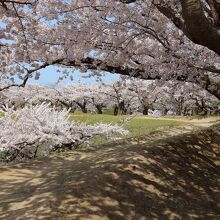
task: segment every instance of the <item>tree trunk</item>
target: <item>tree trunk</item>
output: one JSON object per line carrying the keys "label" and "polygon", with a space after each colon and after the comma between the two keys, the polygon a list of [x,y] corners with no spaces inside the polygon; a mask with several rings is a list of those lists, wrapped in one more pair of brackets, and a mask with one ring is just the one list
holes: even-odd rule
{"label": "tree trunk", "polygon": [[121,101],[118,106],[119,108],[120,114],[122,115],[126,115],[127,113],[127,108],[126,110],[124,101]]}
{"label": "tree trunk", "polygon": [[87,109],[85,104],[78,104],[80,108],[83,113],[87,113]]}
{"label": "tree trunk", "polygon": [[166,116],[168,112],[168,109],[164,109],[163,111],[163,115]]}
{"label": "tree trunk", "polygon": [[77,102],[75,102],[80,108],[83,113],[87,113],[87,108],[86,107],[87,103],[85,102],[81,103]]}
{"label": "tree trunk", "polygon": [[143,115],[148,115],[149,111],[149,110],[148,106],[144,106],[143,109]]}
{"label": "tree trunk", "polygon": [[99,105],[94,106],[96,107],[97,111],[98,114],[102,114],[103,112],[102,111],[102,107]]}
{"label": "tree trunk", "polygon": [[114,115],[117,116],[118,115],[118,111],[119,109],[117,105],[115,105],[114,108]]}
{"label": "tree trunk", "polygon": [[194,43],[199,44],[205,46],[214,51],[219,55],[220,55],[220,36],[219,27],[214,24],[210,21],[207,18],[204,13],[201,2],[200,0],[183,0],[181,1],[182,7],[182,13],[186,30],[186,34]]}
{"label": "tree trunk", "polygon": [[83,107],[82,105],[81,110],[83,113],[87,113],[87,111],[86,107]]}

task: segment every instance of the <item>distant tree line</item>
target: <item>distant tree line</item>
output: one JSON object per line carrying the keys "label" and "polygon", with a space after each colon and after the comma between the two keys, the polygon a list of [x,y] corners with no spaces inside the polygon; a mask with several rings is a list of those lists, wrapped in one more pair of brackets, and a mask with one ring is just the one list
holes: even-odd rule
{"label": "distant tree line", "polygon": [[54,88],[48,87],[50,86],[29,84],[24,88],[16,87],[12,87],[0,93],[0,104],[3,106],[8,105],[17,108],[21,108],[31,104],[39,104],[43,102],[47,102],[50,103],[60,110],[64,108],[70,109],[72,113],[76,110],[80,110],[84,113],[91,112],[101,114],[107,109],[112,109],[114,115],[122,114],[123,115],[138,113],[145,115],[151,114],[155,111],[159,111],[161,115],[165,115],[169,114],[176,115],[194,115],[198,114],[209,115],[215,115],[219,114],[219,110],[220,103],[218,99],[206,91],[191,83],[169,82],[161,84],[160,81],[149,81],[127,77],[123,77],[111,84],[105,84],[101,82],[90,84],[86,84],[80,83],[64,85]]}

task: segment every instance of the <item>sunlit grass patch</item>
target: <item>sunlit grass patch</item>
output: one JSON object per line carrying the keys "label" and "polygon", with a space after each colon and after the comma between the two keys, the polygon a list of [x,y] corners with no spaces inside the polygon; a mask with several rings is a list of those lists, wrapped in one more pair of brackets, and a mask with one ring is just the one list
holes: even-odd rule
{"label": "sunlit grass patch", "polygon": [[[143,117],[133,117],[124,127],[129,130],[130,133],[129,136],[136,136],[143,135],[155,129],[161,128],[164,127],[171,127],[180,125],[182,123],[173,120],[153,119],[151,119]],[[80,114],[76,113],[78,114],[72,114],[70,117],[71,120],[79,121],[80,122],[84,122],[88,124],[103,123],[110,123],[114,124],[121,123],[129,116],[117,116],[102,114],[101,115],[97,114]]]}

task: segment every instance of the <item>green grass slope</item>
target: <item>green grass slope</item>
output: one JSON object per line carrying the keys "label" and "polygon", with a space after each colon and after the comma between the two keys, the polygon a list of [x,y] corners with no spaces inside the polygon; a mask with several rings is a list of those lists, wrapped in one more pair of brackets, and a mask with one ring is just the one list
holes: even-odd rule
{"label": "green grass slope", "polygon": [[[166,120],[158,118],[159,119],[153,119],[142,117],[138,116],[140,117],[132,117],[128,124],[125,125],[125,128],[129,130],[130,132],[129,136],[137,136],[145,134],[151,131],[160,128],[167,127],[172,127],[181,125],[181,122],[176,121],[172,120]],[[116,116],[105,114],[83,114],[77,113],[79,114],[73,114],[70,116],[70,120],[76,120],[74,121],[84,122],[88,124],[103,123],[121,124],[124,120],[130,116]]]}

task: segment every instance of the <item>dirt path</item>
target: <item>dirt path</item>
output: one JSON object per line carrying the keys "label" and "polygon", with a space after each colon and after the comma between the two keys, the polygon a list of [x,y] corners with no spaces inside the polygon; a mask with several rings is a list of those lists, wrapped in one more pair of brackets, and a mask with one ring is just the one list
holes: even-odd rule
{"label": "dirt path", "polygon": [[203,130],[194,134],[185,134],[161,140],[154,141],[166,137],[166,133],[153,133],[141,138],[122,141],[116,146],[114,143],[91,149],[69,153],[62,155],[0,168],[0,219],[4,220],[33,219],[64,220],[62,219],[81,220],[85,219],[133,220],[156,219],[220,219],[220,186],[219,182],[220,172],[220,128],[213,130]]}
{"label": "dirt path", "polygon": [[217,123],[220,122],[220,116],[207,117],[201,118],[195,119],[197,118],[191,119],[190,117],[188,118],[180,116],[181,117],[176,116],[172,117],[173,116],[167,117],[161,117],[143,116],[138,116],[136,117],[148,119],[161,120],[171,120],[176,121],[183,122],[190,125],[200,127],[208,127]]}

